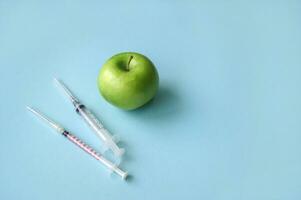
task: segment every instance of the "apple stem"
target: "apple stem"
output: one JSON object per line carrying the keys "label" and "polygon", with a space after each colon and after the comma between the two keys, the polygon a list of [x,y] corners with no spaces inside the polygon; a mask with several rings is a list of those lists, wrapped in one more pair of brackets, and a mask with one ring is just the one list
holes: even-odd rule
{"label": "apple stem", "polygon": [[129,67],[130,63],[133,58],[132,54],[129,59],[126,67],[127,71],[129,71]]}

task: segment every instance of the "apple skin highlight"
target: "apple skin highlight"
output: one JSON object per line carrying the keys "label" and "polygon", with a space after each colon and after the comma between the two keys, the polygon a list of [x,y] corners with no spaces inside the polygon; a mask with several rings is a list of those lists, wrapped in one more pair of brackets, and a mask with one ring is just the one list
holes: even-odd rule
{"label": "apple skin highlight", "polygon": [[145,56],[141,54],[133,52],[124,52],[113,56],[106,61],[102,67],[98,76],[97,84],[99,91],[106,101],[117,107],[127,110],[131,110],[136,109],[142,106],[148,102],[154,97],[157,92],[159,85],[159,78],[158,73],[153,63]]}

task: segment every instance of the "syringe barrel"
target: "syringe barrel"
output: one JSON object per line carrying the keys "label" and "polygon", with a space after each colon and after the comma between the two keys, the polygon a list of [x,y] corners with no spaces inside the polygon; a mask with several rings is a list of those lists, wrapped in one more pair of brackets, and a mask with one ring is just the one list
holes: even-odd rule
{"label": "syringe barrel", "polygon": [[62,134],[66,137],[72,142],[82,149],[87,153],[94,157],[94,158],[98,160],[103,164],[109,169],[113,172],[117,174],[123,178],[121,179],[126,179],[127,175],[128,175],[127,172],[123,171],[110,161],[105,158],[99,153],[97,152],[91,147],[86,144],[81,140],[74,135],[66,131],[65,130]]}
{"label": "syringe barrel", "polygon": [[107,147],[108,148],[112,150],[116,155],[121,156],[124,152],[124,150],[119,148],[113,140],[112,137],[109,132],[108,132],[97,118],[83,105],[78,105],[76,109],[77,112],[81,115],[84,120],[89,126],[96,134],[97,136],[101,138],[101,139]]}

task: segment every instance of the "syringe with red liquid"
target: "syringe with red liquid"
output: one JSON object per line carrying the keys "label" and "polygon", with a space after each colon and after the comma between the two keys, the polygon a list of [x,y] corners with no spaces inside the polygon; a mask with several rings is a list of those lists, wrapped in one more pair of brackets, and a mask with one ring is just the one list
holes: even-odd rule
{"label": "syringe with red liquid", "polygon": [[40,118],[49,125],[57,132],[61,134],[67,138],[69,140],[75,144],[87,153],[92,156],[96,159],[98,160],[109,169],[118,175],[122,177],[122,179],[126,179],[126,178],[128,175],[128,173],[122,170],[117,166],[110,161],[103,157],[103,155],[97,152],[91,147],[86,144],[81,140],[74,135],[65,130],[63,127],[51,120],[47,117],[36,110],[28,106],[27,105],[27,109],[33,113]]}

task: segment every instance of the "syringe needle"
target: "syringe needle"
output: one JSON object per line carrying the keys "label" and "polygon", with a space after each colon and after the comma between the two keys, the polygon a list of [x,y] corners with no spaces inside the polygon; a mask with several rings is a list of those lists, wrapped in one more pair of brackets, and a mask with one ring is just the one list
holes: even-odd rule
{"label": "syringe needle", "polygon": [[80,104],[79,100],[77,99],[67,87],[64,83],[56,78],[54,78],[54,82],[55,82],[58,87],[59,85],[59,87],[65,94],[70,100],[74,105],[75,107],[76,105],[74,104]]}
{"label": "syringe needle", "polygon": [[59,133],[61,133],[65,131],[64,128],[63,128],[58,124],[53,121],[38,111],[29,106],[26,106],[27,109],[41,119],[50,126],[54,129]]}

